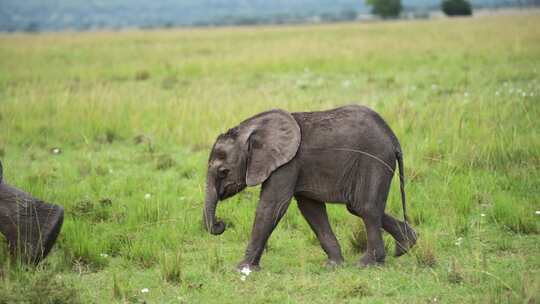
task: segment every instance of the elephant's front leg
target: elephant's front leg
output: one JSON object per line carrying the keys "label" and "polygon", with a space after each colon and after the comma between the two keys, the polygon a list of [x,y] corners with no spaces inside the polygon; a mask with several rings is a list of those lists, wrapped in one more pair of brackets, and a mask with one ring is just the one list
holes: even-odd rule
{"label": "elephant's front leg", "polygon": [[270,178],[263,184],[254,222],[252,229],[251,238],[246,250],[244,258],[236,267],[240,270],[247,267],[253,270],[258,270],[260,259],[269,237],[287,210],[294,192],[294,185],[296,177],[295,172],[289,172],[286,167],[274,172]]}
{"label": "elephant's front leg", "polygon": [[247,267],[253,270],[259,270],[259,262],[268,239],[281,218],[285,214],[291,199],[292,195],[287,198],[284,197],[277,201],[269,201],[261,200],[256,211],[256,215],[251,234],[251,239],[246,250],[244,259],[239,263],[237,268],[240,270]]}

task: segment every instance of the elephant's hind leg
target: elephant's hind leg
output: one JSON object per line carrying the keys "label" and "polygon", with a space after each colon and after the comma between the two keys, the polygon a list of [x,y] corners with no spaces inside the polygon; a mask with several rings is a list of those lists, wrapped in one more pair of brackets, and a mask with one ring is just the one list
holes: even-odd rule
{"label": "elephant's hind leg", "polygon": [[364,175],[360,180],[361,182],[353,189],[352,200],[348,203],[347,208],[351,213],[361,217],[365,225],[367,236],[367,250],[358,263],[362,266],[366,266],[380,264],[384,263],[385,256],[386,256],[382,234],[384,211],[390,185],[391,177],[388,173],[374,165],[368,170],[369,176]]}
{"label": "elephant's hind leg", "polygon": [[338,265],[343,262],[343,258],[339,244],[329,222],[325,203],[300,196],[296,196],[298,206],[302,214],[316,235],[323,249],[328,257],[327,265],[332,266]]}
{"label": "elephant's hind leg", "polygon": [[359,208],[350,204],[346,207],[352,214],[359,216],[363,219],[365,225],[367,236],[367,249],[363,256],[358,263],[362,266],[366,266],[380,264],[384,263],[385,255],[384,242],[382,236],[382,216],[378,210],[378,208]]}
{"label": "elephant's hind leg", "polygon": [[406,223],[398,220],[387,214],[384,214],[382,222],[383,228],[392,235],[396,242],[395,249],[395,257],[400,256],[404,254],[416,243],[417,237],[416,232]]}

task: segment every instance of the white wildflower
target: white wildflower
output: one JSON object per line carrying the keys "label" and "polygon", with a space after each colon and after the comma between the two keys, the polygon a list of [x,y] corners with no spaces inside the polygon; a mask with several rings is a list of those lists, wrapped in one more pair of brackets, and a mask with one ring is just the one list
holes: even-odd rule
{"label": "white wildflower", "polygon": [[483,213],[479,214],[482,216],[480,217],[484,217],[487,216]]}
{"label": "white wildflower", "polygon": [[108,256],[109,255],[105,253],[101,253],[100,256],[104,258],[107,258]]}
{"label": "white wildflower", "polygon": [[456,246],[460,246],[462,242],[463,238],[462,237],[458,237],[455,243]]}
{"label": "white wildflower", "polygon": [[536,215],[540,215],[540,210],[538,211],[535,212]]}
{"label": "white wildflower", "polygon": [[141,288],[141,293],[148,293],[149,291],[149,289],[147,288],[143,288],[142,290]]}
{"label": "white wildflower", "polygon": [[54,155],[58,155],[61,154],[61,149],[56,147],[51,150],[51,151]]}
{"label": "white wildflower", "polygon": [[246,276],[249,276],[252,271],[251,270],[248,266],[244,266],[241,270],[240,272]]}
{"label": "white wildflower", "polygon": [[151,194],[150,193],[146,193],[144,196],[144,198],[148,200],[149,199],[151,198]]}

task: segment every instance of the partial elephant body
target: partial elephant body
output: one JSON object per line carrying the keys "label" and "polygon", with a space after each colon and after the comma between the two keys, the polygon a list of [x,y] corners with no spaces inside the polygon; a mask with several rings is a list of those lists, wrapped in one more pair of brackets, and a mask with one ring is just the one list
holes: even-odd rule
{"label": "partial elephant body", "polygon": [[2,166],[0,162],[0,232],[4,234],[8,243],[12,254],[21,258],[24,262],[36,264],[48,255],[50,250],[54,244],[62,226],[64,212],[62,207],[56,205],[48,204],[34,198],[29,194],[7,184],[2,181]]}
{"label": "partial elephant body", "polygon": [[[327,111],[315,112],[289,113],[279,110],[265,112],[243,122],[219,137],[214,146],[209,161],[205,221],[210,232],[218,234],[224,231],[223,223],[215,221],[215,201],[208,198],[226,199],[250,185],[262,183],[261,193],[251,237],[245,256],[239,267],[258,267],[263,250],[270,235],[287,209],[292,197],[296,198],[300,211],[318,238],[329,259],[329,264],[340,264],[343,260],[340,247],[328,221],[325,202],[343,203],[351,213],[362,218],[366,227],[368,243],[366,252],[360,261],[363,266],[383,262],[385,255],[381,229],[388,231],[396,240],[396,256],[404,253],[416,242],[416,235],[407,223],[399,221],[384,212],[389,189],[396,166],[396,160],[402,168],[402,154],[399,142],[389,127],[379,115],[366,107],[351,105]],[[403,187],[403,175],[400,175],[403,204],[405,214],[405,197]]]}
{"label": "partial elephant body", "polygon": [[302,195],[318,201],[329,202],[355,203],[360,200],[362,186],[367,182],[366,177],[375,174],[381,177],[392,178],[395,168],[396,152],[400,151],[399,144],[391,131],[377,114],[367,108],[356,106],[347,106],[332,110],[319,112],[291,113],[301,128],[301,144],[294,160],[299,163],[299,172],[295,190],[295,195]]}

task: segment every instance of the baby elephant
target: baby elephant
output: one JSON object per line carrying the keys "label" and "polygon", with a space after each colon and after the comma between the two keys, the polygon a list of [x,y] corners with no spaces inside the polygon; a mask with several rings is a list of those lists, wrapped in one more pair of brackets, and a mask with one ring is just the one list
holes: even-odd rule
{"label": "baby elephant", "polygon": [[[262,185],[260,196],[250,240],[243,260],[238,264],[238,268],[259,269],[259,263],[268,238],[286,211],[292,198],[297,200],[300,211],[316,235],[328,257],[328,265],[342,264],[343,260],[340,246],[329,224],[325,202],[335,202],[345,204],[349,212],[363,219],[367,234],[367,250],[358,263],[362,266],[384,263],[385,252],[381,228],[390,233],[396,241],[396,256],[404,254],[416,241],[416,232],[407,224],[402,153],[398,140],[384,120],[374,111],[364,106],[350,105],[326,111],[290,113],[282,110],[273,110],[261,113],[242,122],[218,137],[211,151],[208,164],[204,217],[205,228],[212,234],[219,235],[225,230],[225,224],[215,217],[217,201],[229,198],[249,186]],[[395,168],[396,160],[400,171],[400,183],[404,223],[385,213],[385,206]]]}

